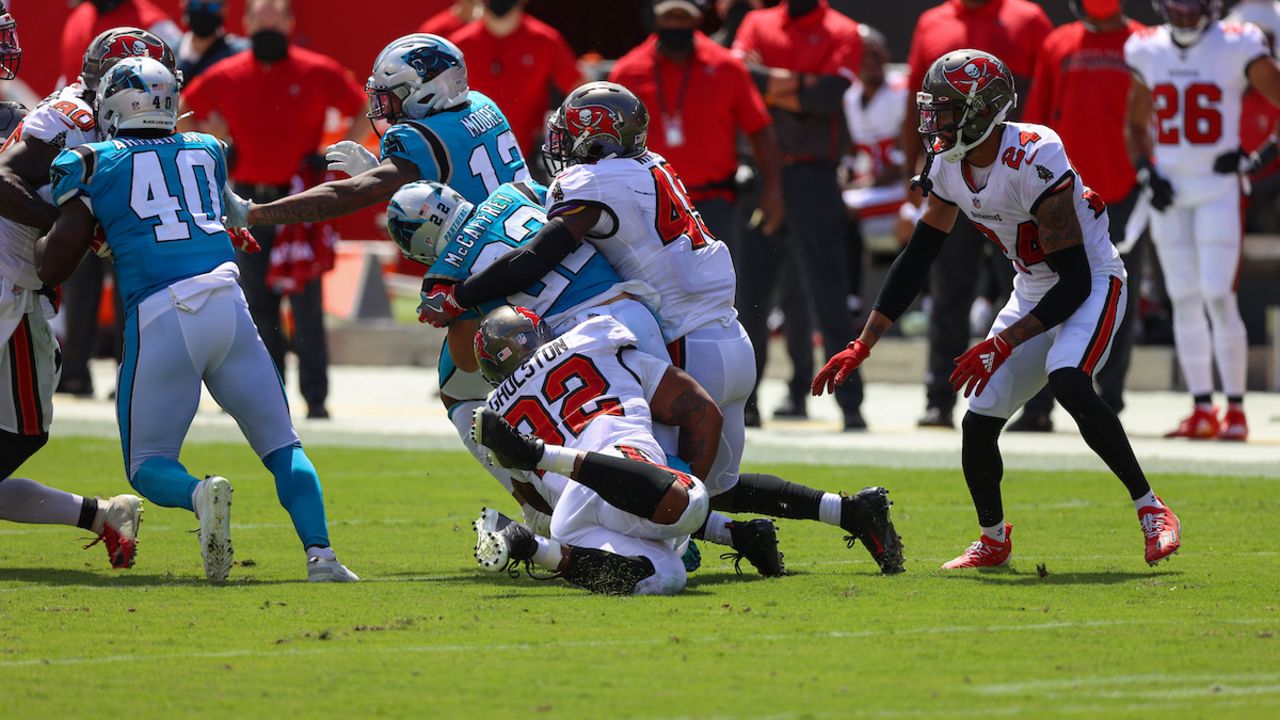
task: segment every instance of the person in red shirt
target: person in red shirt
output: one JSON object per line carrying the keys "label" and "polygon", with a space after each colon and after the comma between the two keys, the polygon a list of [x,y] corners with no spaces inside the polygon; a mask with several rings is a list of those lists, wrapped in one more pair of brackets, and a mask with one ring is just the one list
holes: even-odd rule
{"label": "person in red shirt", "polygon": [[469,23],[480,18],[482,11],[479,0],[458,0],[449,7],[430,17],[419,26],[418,32],[423,33],[434,34],[452,40],[455,33]]}
{"label": "person in red shirt", "polygon": [[178,25],[152,0],[88,0],[82,2],[71,11],[64,25],[61,40],[61,85],[72,82],[78,77],[85,52],[91,40],[103,31],[114,27],[127,26],[145,29],[159,37],[176,53],[183,33]]}
{"label": "person in red shirt", "polygon": [[522,153],[528,158],[540,158],[540,154],[533,151],[540,147],[547,111],[559,101],[551,96],[551,88],[564,95],[588,80],[578,68],[576,56],[562,36],[552,27],[526,14],[524,10],[527,0],[485,0],[485,9],[480,22],[474,22],[462,28],[449,38],[463,52],[468,70],[468,81],[471,88],[487,95],[501,108],[518,140]]}
{"label": "person in red shirt", "polygon": [[[923,148],[917,130],[918,117],[915,93],[920,90],[925,73],[934,60],[955,49],[971,48],[991,53],[1003,59],[1014,77],[1019,96],[1024,98],[1039,54],[1052,25],[1042,8],[1028,0],[947,0],[923,13],[917,20],[908,59],[909,69],[907,110],[903,120],[901,145],[905,156],[904,171],[911,175],[919,166]],[[929,357],[926,377],[927,409],[918,424],[923,427],[954,427],[952,416],[956,396],[948,380],[954,367],[953,360],[967,349],[970,331],[969,313],[978,289],[977,284],[990,242],[963,218],[957,222],[929,276],[932,307],[929,319]],[[1003,288],[1011,287],[1011,266],[1002,260],[991,264],[993,272],[1000,272]],[[914,204],[920,202],[920,193],[911,189],[908,196]],[[1012,109],[1010,120],[1017,120],[1017,108]]]}
{"label": "person in red shirt", "polygon": [[[180,112],[191,110],[202,129],[228,140],[234,146],[236,162],[230,174],[238,194],[264,203],[289,195],[291,181],[304,161],[315,155],[320,147],[328,108],[334,108],[346,117],[359,118],[367,108],[363,86],[336,60],[289,43],[294,21],[288,0],[248,0],[244,27],[251,40],[252,48],[213,65],[183,91]],[[298,356],[301,392],[308,403],[308,417],[327,418],[328,362],[322,307],[321,283],[318,277],[289,297],[295,325],[291,346]],[[256,254],[238,253],[241,280],[254,321],[283,378],[286,343],[281,328],[280,307],[282,296],[266,284],[271,252],[278,230],[277,226],[257,226],[252,232],[264,251]],[[353,121],[346,137],[359,143],[370,131],[365,122]]]}
{"label": "person in red shirt", "polygon": [[[762,369],[768,336],[767,319],[773,286],[785,261],[791,262],[789,277],[796,279],[788,321],[791,331],[807,328],[810,315],[816,320],[829,355],[839,351],[854,322],[848,307],[847,246],[845,213],[836,170],[849,144],[843,116],[843,95],[857,75],[863,55],[857,22],[830,8],[826,0],[789,0],[775,7],[751,11],[742,19],[733,46],[744,58],[770,109],[783,158],[782,180],[788,244],[750,233],[747,251],[739,257],[740,287],[747,293],[738,304],[742,320],[756,348],[758,368]],[[812,353],[802,351],[783,414],[794,416],[803,415],[812,371]],[[862,383],[857,375],[838,390],[835,397],[843,412],[845,430],[866,429],[861,413]]]}

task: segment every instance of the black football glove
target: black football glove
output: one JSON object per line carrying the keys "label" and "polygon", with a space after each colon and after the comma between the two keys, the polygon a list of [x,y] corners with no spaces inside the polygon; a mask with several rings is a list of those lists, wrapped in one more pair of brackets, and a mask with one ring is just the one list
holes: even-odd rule
{"label": "black football glove", "polygon": [[1251,175],[1272,164],[1280,154],[1280,147],[1277,146],[1276,139],[1272,138],[1267,143],[1251,154],[1246,154],[1239,149],[1224,153],[1215,158],[1213,169],[1215,173],[1224,174],[1232,174]]}
{"label": "black football glove", "polygon": [[1137,176],[1140,183],[1151,189],[1151,205],[1156,210],[1162,212],[1172,205],[1174,198],[1174,191],[1170,182],[1156,171],[1154,166],[1149,159],[1144,158],[1137,163]]}

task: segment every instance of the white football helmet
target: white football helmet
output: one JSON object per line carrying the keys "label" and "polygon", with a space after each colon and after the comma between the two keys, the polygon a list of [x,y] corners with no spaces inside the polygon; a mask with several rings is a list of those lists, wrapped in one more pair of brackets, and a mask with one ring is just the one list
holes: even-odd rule
{"label": "white football helmet", "polygon": [[135,57],[121,60],[109,69],[99,83],[95,105],[98,122],[106,137],[115,137],[121,130],[174,130],[177,122],[178,94],[179,84],[174,74],[161,62],[149,57]]}
{"label": "white football helmet", "polygon": [[[394,40],[379,53],[365,87],[371,103],[368,118],[383,118],[394,124],[405,118],[418,119],[465,102],[468,89],[467,73],[462,52],[451,42],[440,36],[423,33],[414,33]],[[399,100],[399,108],[395,107],[392,95]]]}
{"label": "white football helmet", "polygon": [[473,214],[474,206],[453,189],[438,182],[416,181],[403,185],[389,200],[386,216],[387,228],[392,239],[406,257],[429,266],[434,262],[449,240],[459,233],[466,222]]}

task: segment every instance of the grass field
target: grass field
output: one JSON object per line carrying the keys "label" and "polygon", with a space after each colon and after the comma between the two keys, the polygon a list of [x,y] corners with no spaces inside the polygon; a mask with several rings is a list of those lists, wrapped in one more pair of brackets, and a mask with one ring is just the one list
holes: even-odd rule
{"label": "grass field", "polygon": [[[130,571],[111,572],[99,547],[80,551],[75,529],[0,525],[0,717],[309,717],[313,716],[741,718],[1055,716],[1277,717],[1280,712],[1280,568],[1274,542],[1280,507],[1274,480],[1164,476],[1155,485],[1184,521],[1184,549],[1169,564],[1146,568],[1134,512],[1118,482],[1103,474],[1015,473],[1006,480],[1006,509],[1015,527],[1015,565],[1006,571],[945,573],[935,569],[975,537],[973,515],[959,472],[919,472],[802,466],[760,467],[821,487],[851,489],[874,483],[890,487],[908,558],[906,575],[882,578],[861,547],[847,551],[833,527],[784,520],[779,532],[792,576],[778,580],[739,576],[704,545],[704,566],[675,598],[599,598],[559,584],[481,574],[472,563],[470,522],[483,503],[511,509],[498,487],[463,454],[317,448],[311,452],[325,483],[332,537],[341,558],[367,581],[349,586],[308,586],[298,543],[267,474],[243,445],[191,445],[183,459],[195,473],[218,472],[236,483],[233,525],[238,565],[228,585],[210,588],[203,580],[192,515],[154,506],[145,512],[138,564]],[[56,439],[20,472],[66,489],[105,495],[121,491],[119,447],[106,440]]]}

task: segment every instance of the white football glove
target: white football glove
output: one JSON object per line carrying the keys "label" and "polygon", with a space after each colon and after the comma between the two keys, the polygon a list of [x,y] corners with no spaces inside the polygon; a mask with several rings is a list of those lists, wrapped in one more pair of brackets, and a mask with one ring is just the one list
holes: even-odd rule
{"label": "white football glove", "polygon": [[247,217],[252,202],[240,197],[228,186],[224,186],[222,199],[224,212],[223,225],[227,228],[242,228],[250,226]]}
{"label": "white football glove", "polygon": [[372,169],[379,164],[378,158],[363,146],[353,141],[344,140],[327,147],[325,158],[328,163],[327,169],[331,171],[343,172],[353,177]]}

